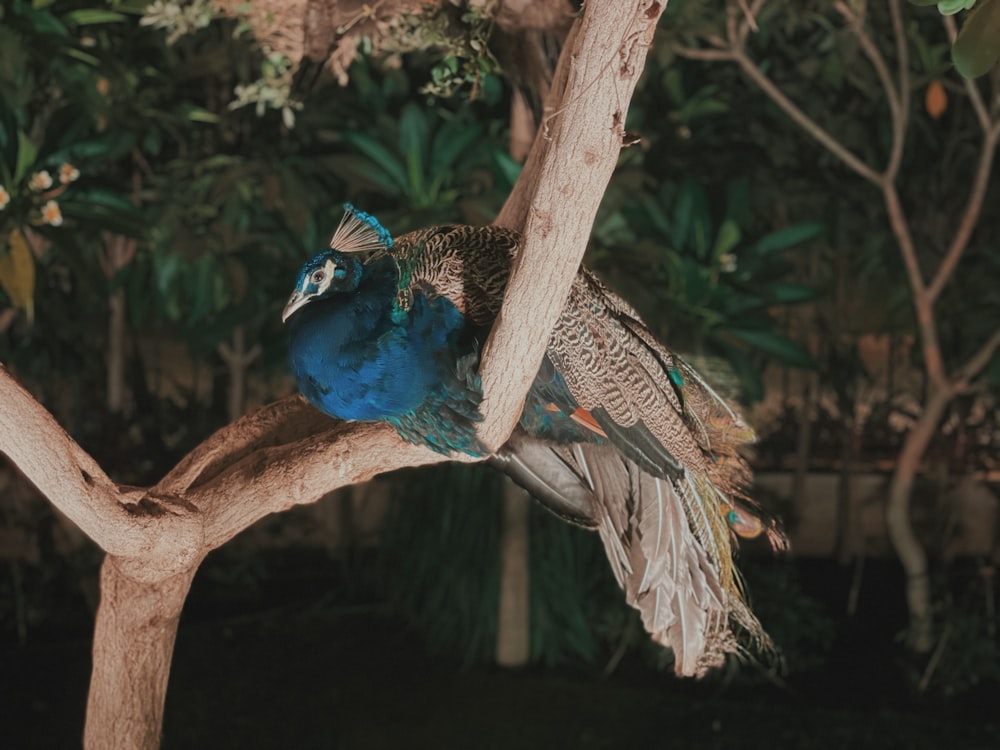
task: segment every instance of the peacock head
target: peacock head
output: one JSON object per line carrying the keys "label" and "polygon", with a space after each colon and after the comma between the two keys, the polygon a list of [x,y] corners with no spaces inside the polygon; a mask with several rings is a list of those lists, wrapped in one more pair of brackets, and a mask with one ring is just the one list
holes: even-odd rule
{"label": "peacock head", "polygon": [[338,293],[354,291],[359,286],[362,270],[362,261],[355,256],[343,254],[335,250],[326,250],[310,260],[302,267],[295,288],[282,312],[282,321],[285,322],[297,311],[312,301],[329,297]]}

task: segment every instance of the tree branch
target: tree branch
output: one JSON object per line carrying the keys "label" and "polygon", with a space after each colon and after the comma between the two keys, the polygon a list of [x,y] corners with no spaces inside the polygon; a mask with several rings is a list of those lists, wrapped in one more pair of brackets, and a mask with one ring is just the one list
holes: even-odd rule
{"label": "tree branch", "polygon": [[958,371],[954,380],[956,392],[963,392],[968,386],[969,382],[973,379],[987,366],[1000,345],[1000,329],[992,334]]}
{"label": "tree branch", "polygon": [[[848,23],[862,50],[876,72],[886,96],[889,107],[892,126],[892,144],[889,161],[882,176],[882,180],[893,181],[898,173],[904,148],[908,113],[902,103],[903,96],[902,92],[906,90],[907,108],[908,101],[909,71],[900,65],[898,86],[893,80],[884,57],[864,27],[864,20],[860,17],[842,0],[837,0],[835,7]],[[902,62],[907,60],[905,38],[900,39],[903,30],[896,25],[899,10],[897,0],[893,0],[890,4],[895,10],[893,19],[897,42],[897,58],[900,54],[898,48],[902,48]]]}
{"label": "tree branch", "polygon": [[[961,76],[963,82],[980,124],[984,132],[989,131],[992,125],[990,115],[975,80]],[[947,33],[950,44],[954,45],[957,38],[957,29],[953,15],[942,15],[941,19]]]}
{"label": "tree branch", "polygon": [[637,0],[630,2],[588,3],[567,38],[547,102],[545,118],[513,193],[494,223],[520,230],[525,240],[514,264],[501,311],[485,348],[482,370],[484,420],[479,430],[480,439],[489,447],[496,448],[507,439],[521,412],[526,392],[538,371],[550,334],[563,306],[589,240],[593,221],[618,159],[628,105],[665,2]]}
{"label": "tree branch", "polygon": [[809,135],[856,173],[873,184],[881,185],[882,176],[842,144],[786,96],[767,76],[742,49],[733,47],[732,58],[749,78],[776,104]]}
{"label": "tree branch", "polygon": [[334,490],[398,468],[439,462],[450,458],[402,441],[388,425],[335,423],[293,396],[224,427],[195,449],[159,483],[148,490],[117,485],[4,368],[0,367],[0,449],[48,499],[104,550],[120,559],[121,568],[140,581],[165,580],[191,565],[263,516],[316,500]]}
{"label": "tree branch", "polygon": [[898,173],[901,162],[910,113],[911,83],[907,39],[900,6],[900,0],[890,0],[889,4],[896,47],[898,87],[899,119],[895,123],[893,134],[893,147],[890,158],[889,165],[886,170],[886,178],[894,180]]}
{"label": "tree branch", "polygon": [[733,52],[723,49],[712,49],[696,48],[681,46],[674,46],[673,51],[680,56],[685,58],[704,61],[735,61],[736,57]]}
{"label": "tree branch", "polygon": [[948,249],[927,290],[927,295],[931,302],[936,300],[952,275],[970,240],[979,218],[992,170],[993,163],[1000,134],[1000,123],[984,129],[983,143],[971,190],[958,227],[953,237]]}
{"label": "tree branch", "polygon": [[[70,437],[47,411],[17,382],[6,368],[0,365],[0,449],[36,488],[103,549],[113,554],[132,556],[141,555],[155,546],[155,533],[151,534],[149,526],[139,522],[138,495],[134,490],[120,488],[86,452]],[[183,508],[172,512],[164,509],[158,527],[182,524]]]}

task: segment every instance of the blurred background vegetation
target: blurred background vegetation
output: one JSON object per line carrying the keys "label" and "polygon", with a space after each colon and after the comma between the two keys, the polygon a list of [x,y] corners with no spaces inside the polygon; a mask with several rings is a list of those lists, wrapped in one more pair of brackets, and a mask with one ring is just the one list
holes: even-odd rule
{"label": "blurred background vegetation", "polygon": [[[382,50],[361,39],[358,56],[342,77],[299,89],[288,59],[256,42],[245,18],[215,14],[210,4],[5,0],[0,12],[0,358],[117,481],[152,483],[212,430],[256,406],[292,392],[279,314],[299,263],[325,245],[346,200],[376,214],[395,234],[439,222],[490,222],[519,173],[510,145],[511,92],[487,46],[489,25],[471,11],[463,15],[465,47],[424,34],[416,49]],[[721,2],[671,0],[626,125],[637,141],[624,151],[595,227],[588,262],[639,309],[663,340],[709,368],[732,396],[751,406],[762,438],[755,468],[799,473],[885,471],[919,405],[923,387],[909,287],[878,196],[810,140],[731,66],[686,59],[677,50],[714,33],[724,20]],[[468,666],[492,662],[496,643],[501,479],[483,469],[442,466],[375,483],[265,522],[208,561],[193,608],[227,617],[284,577],[317,576],[330,606],[396,617],[442,659]],[[784,655],[784,673],[753,666],[714,679],[795,684],[796,675],[822,674],[846,650],[872,652],[913,691],[953,696],[996,683],[1000,670],[994,601],[997,545],[971,556],[947,556],[948,489],[962,476],[996,470],[996,360],[983,387],[956,400],[927,460],[925,526],[934,563],[939,647],[929,659],[897,662],[891,635],[904,627],[898,572],[890,557],[867,562],[873,549],[840,545],[823,560],[783,559],[747,552],[747,586],[755,606]],[[531,518],[531,659],[610,673],[624,665],[662,670],[665,660],[622,601],[596,538],[534,509]],[[770,2],[751,41],[756,59],[785,92],[858,154],[884,161],[890,124],[876,74],[827,2]],[[951,68],[948,39],[934,9],[905,9],[914,99],[900,179],[915,234],[932,260],[940,257],[968,187],[979,151],[976,117]],[[80,628],[95,603],[98,553],[5,465],[0,467],[0,630],[8,644],[24,644],[60,628]],[[938,304],[946,355],[960,359],[1000,323],[999,211],[986,208],[962,265]],[[891,48],[887,13],[870,9],[878,46]],[[778,502],[793,527],[809,496]],[[859,671],[836,682],[844,690],[869,678]],[[364,516],[370,496],[382,515]]]}

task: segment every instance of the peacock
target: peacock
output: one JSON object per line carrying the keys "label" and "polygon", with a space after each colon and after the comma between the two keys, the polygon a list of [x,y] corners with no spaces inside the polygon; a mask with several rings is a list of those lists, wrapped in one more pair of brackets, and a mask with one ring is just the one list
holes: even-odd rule
{"label": "peacock", "polygon": [[749,642],[765,652],[771,642],[746,602],[734,561],[735,538],[766,534],[776,550],[786,544],[778,525],[745,494],[751,472],[739,450],[755,437],[737,410],[717,394],[693,368],[658,342],[635,311],[584,266],[577,273],[516,427],[506,444],[491,455],[475,436],[482,396],[478,371],[480,352],[500,309],[511,266],[521,244],[519,233],[499,227],[441,226],[415,231],[394,239],[375,217],[348,205],[328,248],[304,264],[282,315],[288,326],[291,366],[301,393],[316,407],[337,419],[387,422],[405,439],[443,453],[459,452],[482,458],[508,475],[560,518],[598,532],[618,582],[654,640],[673,650],[677,674],[700,676]]}

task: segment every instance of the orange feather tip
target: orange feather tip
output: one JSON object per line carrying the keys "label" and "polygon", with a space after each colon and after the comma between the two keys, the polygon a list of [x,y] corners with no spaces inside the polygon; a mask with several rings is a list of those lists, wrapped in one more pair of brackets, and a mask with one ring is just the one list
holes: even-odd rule
{"label": "orange feather tip", "polygon": [[[568,415],[571,420],[602,438],[607,439],[607,435],[590,412],[581,408],[577,408],[574,412]],[[565,411],[555,403],[551,402],[544,406],[545,410],[552,412],[557,412],[565,415]]]}
{"label": "orange feather tip", "polygon": [[607,435],[590,412],[581,408],[577,408],[570,416],[573,421],[597,435],[606,439]]}

